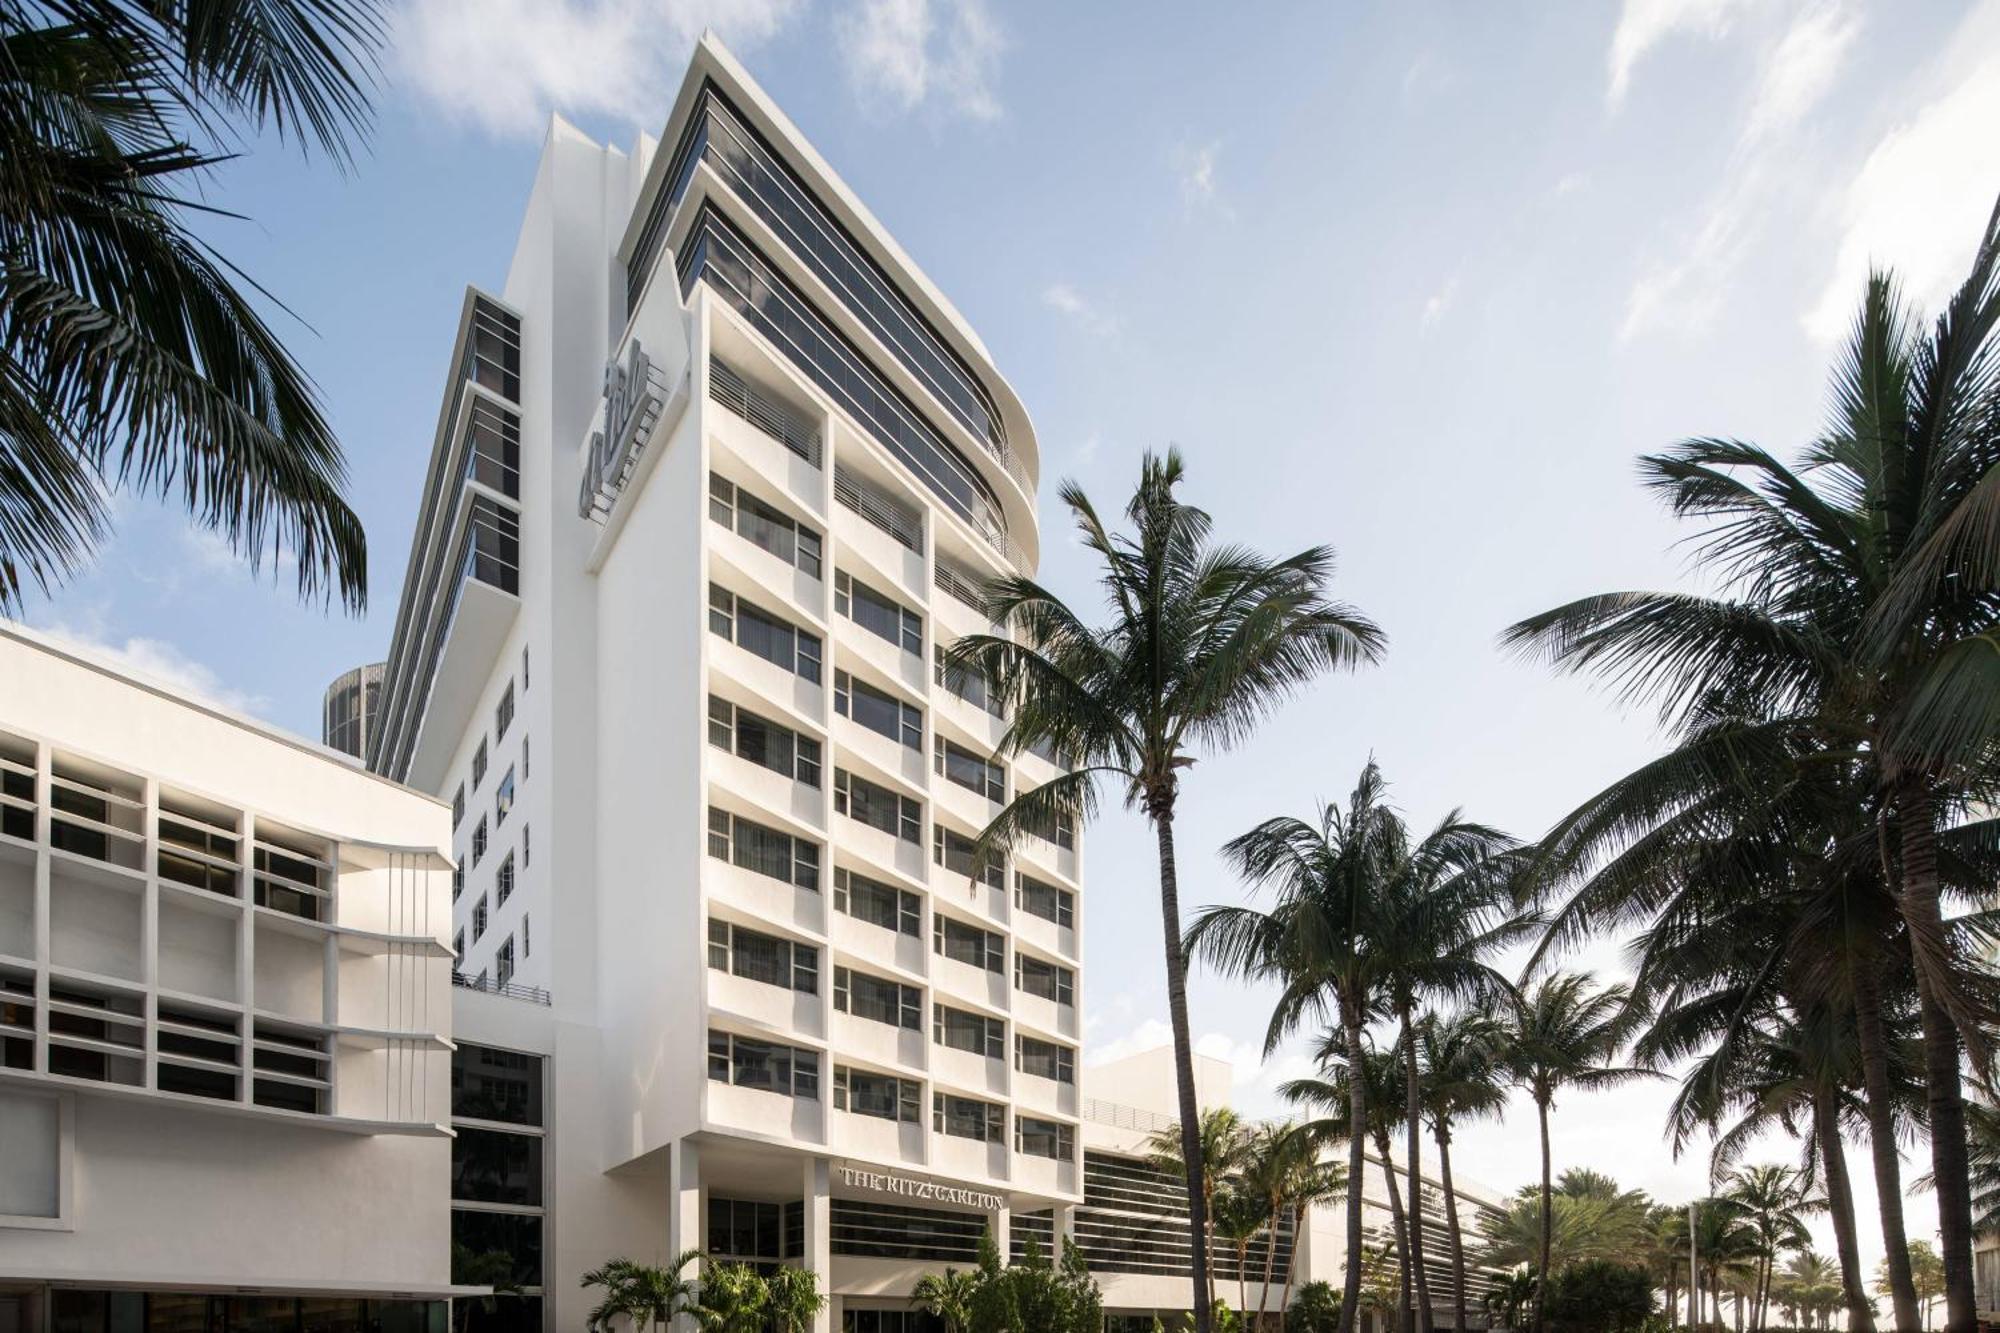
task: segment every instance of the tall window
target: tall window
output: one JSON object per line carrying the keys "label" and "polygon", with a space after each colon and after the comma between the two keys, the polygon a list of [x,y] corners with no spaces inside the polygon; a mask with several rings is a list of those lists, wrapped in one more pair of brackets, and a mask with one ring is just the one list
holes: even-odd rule
{"label": "tall window", "polygon": [[835,611],[840,615],[921,660],[922,646],[922,616],[842,570],[835,574]]}
{"label": "tall window", "polygon": [[835,671],[835,712],[920,753],[923,733],[922,711],[914,705],[900,701],[887,693],[852,677],[846,671]]}
{"label": "tall window", "polygon": [[1005,1111],[1001,1105],[967,1097],[939,1092],[933,1095],[934,1128],[937,1132],[951,1136],[998,1143],[1004,1142]]}
{"label": "tall window", "polygon": [[918,1081],[873,1073],[838,1065],[835,1070],[834,1108],[858,1114],[911,1123],[919,1122],[921,1086]]}
{"label": "tall window", "polygon": [[504,986],[510,982],[515,970],[515,951],[514,938],[510,935],[502,944],[496,952],[495,962],[496,970],[496,978],[499,984]]}
{"label": "tall window", "polygon": [[1014,902],[1017,908],[1064,928],[1073,927],[1074,895],[1069,891],[1023,873],[1017,873]]}
{"label": "tall window", "polygon": [[761,766],[816,788],[821,782],[821,743],[713,695],[708,701],[709,743]]}
{"label": "tall window", "polygon": [[463,892],[465,866],[461,863],[453,867],[452,890],[452,902],[456,902]]}
{"label": "tall window", "polygon": [[844,868],[834,870],[834,903],[836,911],[913,938],[919,935],[921,910],[917,895]]}
{"label": "tall window", "polygon": [[515,884],[515,866],[513,853],[509,852],[503,859],[496,872],[496,904],[504,905],[513,891]]}
{"label": "tall window", "polygon": [[495,802],[495,827],[502,825],[510,812],[515,799],[515,783],[514,770],[511,766],[496,785]]}
{"label": "tall window", "polygon": [[1005,945],[1001,935],[942,914],[935,914],[933,920],[934,952],[944,957],[998,974],[1004,972]]}
{"label": "tall window", "polygon": [[836,967],[834,974],[834,1006],[837,1011],[910,1030],[921,1030],[921,992],[915,987],[845,967]]}
{"label": "tall window", "polygon": [[843,769],[836,769],[834,799],[835,811],[904,840],[920,847],[922,814],[921,801],[899,794]]}
{"label": "tall window", "polygon": [[933,1040],[938,1045],[994,1059],[1004,1059],[1005,1045],[1005,1025],[1002,1020],[936,1003],[933,1010]]}
{"label": "tall window", "polygon": [[1073,971],[1017,951],[1015,955],[1015,987],[1024,993],[1066,1006],[1073,1005]]}
{"label": "tall window", "polygon": [[496,726],[494,740],[503,739],[515,714],[514,684],[511,679],[506,686],[496,708]]}
{"label": "tall window", "polygon": [[451,1054],[451,1114],[454,1133],[451,1150],[451,1237],[453,1245],[481,1255],[498,1251],[512,1259],[508,1280],[522,1290],[506,1302],[516,1307],[514,1329],[540,1327],[544,1212],[544,1068],[539,1056],[476,1045],[461,1039]]}
{"label": "tall window", "polygon": [[1017,1033],[1015,1063],[1017,1070],[1027,1075],[1051,1080],[1064,1084],[1073,1084],[1075,1079],[1074,1052],[1072,1048]]}
{"label": "tall window", "polygon": [[710,1080],[812,1100],[819,1098],[819,1056],[813,1051],[712,1030],[708,1034],[707,1072]]}
{"label": "tall window", "polygon": [[[974,876],[976,862],[976,840],[934,823],[933,847],[935,864],[956,875]],[[977,872],[978,880],[992,888],[1003,889],[1007,879],[1004,853],[994,852]]]}
{"label": "tall window", "polygon": [[820,683],[822,647],[819,637],[753,605],[717,585],[710,584],[709,625],[712,632],[812,683]]}
{"label": "tall window", "polygon": [[487,818],[483,814],[474,828],[471,846],[471,856],[472,864],[475,868],[485,853],[488,843]]}
{"label": "tall window", "polygon": [[934,739],[934,772],[994,803],[1004,803],[1006,795],[1005,771],[999,763],[937,735]]}
{"label": "tall window", "polygon": [[819,888],[820,849],[817,844],[712,807],[709,812],[708,845],[709,855],[746,869],[817,892]]}
{"label": "tall window", "polygon": [[711,472],[709,487],[709,511],[711,519],[813,578],[822,576],[822,540],[817,532],[718,475]]}
{"label": "tall window", "polygon": [[472,937],[475,943],[482,936],[488,922],[488,896],[482,893],[475,902],[472,915]]}
{"label": "tall window", "polygon": [[711,920],[708,929],[708,963],[711,968],[748,979],[809,994],[818,994],[818,962],[816,949],[809,945],[747,929],[722,920]]}
{"label": "tall window", "polygon": [[488,763],[487,741],[483,736],[476,747],[472,760],[471,783],[475,791],[483,779]]}
{"label": "tall window", "polygon": [[464,816],[466,803],[466,788],[462,782],[455,791],[452,804],[452,825],[454,832],[458,828]]}

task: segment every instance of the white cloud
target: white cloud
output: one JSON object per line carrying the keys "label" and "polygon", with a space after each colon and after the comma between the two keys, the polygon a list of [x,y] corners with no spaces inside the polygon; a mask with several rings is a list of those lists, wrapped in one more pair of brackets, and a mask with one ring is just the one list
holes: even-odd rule
{"label": "white cloud", "polygon": [[1042,294],[1043,304],[1061,314],[1082,331],[1098,337],[1109,337],[1117,332],[1119,322],[1115,316],[1097,307],[1067,282],[1058,281],[1048,286]]}
{"label": "white cloud", "polygon": [[1681,35],[1715,39],[1726,35],[1739,11],[1747,7],[1751,0],[1625,0],[1608,53],[1609,76],[1606,96],[1608,105],[1616,110],[1627,93],[1634,68],[1656,45],[1671,37]]}
{"label": "white cloud", "polygon": [[1454,274],[1442,287],[1425,301],[1420,315],[1419,333],[1427,333],[1445,317],[1454,302],[1459,280]]}
{"label": "white cloud", "polygon": [[1828,276],[1802,320],[1808,335],[1828,343],[1845,335],[1871,265],[1895,269],[1909,295],[1933,313],[1964,275],[2000,179],[2000,61],[2000,3],[1989,3],[1948,44],[1962,66],[1930,86],[1948,89],[1891,128],[1872,149],[1838,203],[1840,237]]}
{"label": "white cloud", "polygon": [[1859,30],[1859,20],[1840,0],[1811,0],[1797,11],[1761,57],[1748,108],[1717,187],[1700,211],[1680,227],[1677,241],[1647,263],[1629,293],[1621,336],[1627,338],[1655,329],[1698,334],[1715,318],[1740,263],[1770,217],[1785,211],[1780,202],[1788,189],[1814,187],[1813,167],[1804,154],[1809,114],[1835,86]]}
{"label": "white cloud", "polygon": [[59,623],[37,627],[39,632],[63,646],[159,686],[232,711],[261,716],[270,709],[270,701],[262,696],[228,687],[210,667],[190,657],[169,641],[141,636],[116,637],[105,635],[101,629]]}
{"label": "white cloud", "polygon": [[994,85],[1007,41],[982,0],[860,0],[837,24],[839,47],[848,78],[863,103],[908,112],[928,102],[973,120],[993,121],[1003,113]]}
{"label": "white cloud", "polygon": [[1172,1040],[1171,1027],[1167,1022],[1156,1018],[1147,1018],[1119,1037],[1106,1042],[1096,1043],[1086,1048],[1086,1064],[1093,1066],[1111,1063],[1139,1053],[1170,1044]]}
{"label": "white cloud", "polygon": [[1204,207],[1215,207],[1226,214],[1230,212],[1219,198],[1216,174],[1221,148],[1220,140],[1202,145],[1177,145],[1169,159],[1178,179],[1184,205],[1191,210]]}
{"label": "white cloud", "polygon": [[656,132],[677,89],[680,64],[707,27],[740,50],[772,38],[802,10],[802,0],[406,0],[392,17],[392,73],[401,83],[449,117],[497,135],[538,136],[552,111],[613,117]]}

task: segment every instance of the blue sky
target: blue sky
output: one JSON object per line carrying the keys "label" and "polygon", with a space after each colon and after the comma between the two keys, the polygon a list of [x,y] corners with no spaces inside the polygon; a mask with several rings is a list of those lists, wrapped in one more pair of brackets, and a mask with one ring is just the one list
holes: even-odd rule
{"label": "blue sky", "polygon": [[[1143,449],[1177,442],[1221,531],[1278,552],[1327,541],[1341,552],[1337,591],[1385,625],[1392,645],[1385,667],[1312,690],[1240,753],[1204,761],[1189,776],[1181,837],[1190,905],[1237,896],[1211,849],[1259,819],[1342,795],[1372,753],[1415,821],[1454,807],[1527,836],[1650,751],[1650,728],[1599,693],[1499,655],[1494,636],[1510,620],[1584,592],[1675,581],[1674,528],[1634,486],[1634,456],[1690,434],[1732,434],[1790,450],[1815,430],[1830,356],[1871,258],[1894,263],[1930,302],[1961,272],[2000,178],[2000,5],[1849,0],[1625,0],[1622,5],[1006,5],[980,0],[406,0],[398,11],[373,149],[348,176],[264,143],[217,175],[211,200],[255,219],[208,230],[298,315],[287,327],[345,442],[371,549],[371,611],[358,620],[295,604],[282,570],[259,579],[173,513],[131,500],[97,566],[26,617],[285,725],[312,733],[325,680],[385,650],[462,287],[500,283],[549,110],[622,144],[662,123],[694,35],[713,26],[979,330],[1037,420],[1046,477],[1073,476],[1104,503],[1124,497]],[[1087,979],[1094,1045],[1115,1052],[1163,1038],[1148,835],[1116,813],[1093,830]],[[1700,1157],[1673,1164],[1660,1138],[1659,1088],[1566,1102],[1558,1111],[1563,1159],[1680,1198],[1701,1187]],[[1300,1058],[1256,1059],[1267,997],[1198,978],[1192,1006],[1204,1049],[1237,1059],[1242,1098],[1260,1108]],[[1532,1168],[1532,1116],[1464,1135],[1466,1173],[1512,1189]],[[1045,576],[1081,598],[1085,571],[1046,503]],[[1865,1157],[1851,1158],[1868,1217]],[[1136,910],[1142,930],[1105,930]]]}

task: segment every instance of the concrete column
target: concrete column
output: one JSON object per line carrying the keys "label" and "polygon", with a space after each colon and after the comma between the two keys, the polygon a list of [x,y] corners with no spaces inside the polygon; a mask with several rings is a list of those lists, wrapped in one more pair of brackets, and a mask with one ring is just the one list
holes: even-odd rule
{"label": "concrete column", "polygon": [[1074,1235],[1074,1225],[1075,1205],[1065,1203],[1058,1203],[1053,1206],[1053,1234],[1052,1245],[1053,1249],[1052,1262],[1060,1260],[1063,1242]]}
{"label": "concrete column", "polygon": [[[668,1219],[668,1258],[676,1257],[688,1250],[705,1251],[703,1204],[698,1145],[689,1138],[681,1138],[668,1149],[669,1182]],[[686,1275],[691,1278],[695,1275],[691,1269]]]}
{"label": "concrete column", "polygon": [[1009,1264],[1011,1257],[1011,1210],[1004,1205],[990,1215],[989,1224],[994,1242],[998,1251],[1000,1264],[1003,1268]]}
{"label": "concrete column", "polygon": [[830,1160],[824,1157],[807,1157],[803,1164],[802,1193],[804,1228],[801,1264],[818,1275],[820,1292],[827,1298],[812,1326],[813,1333],[830,1333],[834,1325],[835,1314],[830,1253]]}

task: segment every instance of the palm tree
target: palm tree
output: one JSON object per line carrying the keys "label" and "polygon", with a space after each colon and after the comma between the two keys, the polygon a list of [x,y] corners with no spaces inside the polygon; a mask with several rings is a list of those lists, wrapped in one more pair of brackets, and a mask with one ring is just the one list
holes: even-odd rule
{"label": "palm tree", "polygon": [[694,1306],[695,1286],[681,1275],[702,1258],[699,1251],[688,1249],[663,1266],[649,1266],[621,1257],[583,1274],[580,1284],[583,1288],[602,1288],[605,1294],[586,1316],[587,1327],[594,1333],[610,1333],[616,1317],[630,1318],[635,1330],[646,1326],[663,1327]]}
{"label": "palm tree", "polygon": [[[1337,1163],[1319,1161],[1320,1144],[1308,1127],[1284,1122],[1259,1125],[1253,1132],[1236,1176],[1240,1186],[1262,1197],[1269,1232],[1256,1322],[1262,1325],[1274,1280],[1281,1228],[1288,1227],[1295,1255],[1305,1215],[1314,1204],[1332,1198],[1343,1189],[1345,1176]],[[1279,1309],[1281,1313],[1289,1307],[1297,1263],[1288,1259]]]}
{"label": "palm tree", "polygon": [[1247,1280],[1250,1244],[1274,1221],[1264,1193],[1245,1186],[1241,1180],[1233,1180],[1213,1198],[1210,1217],[1212,1234],[1228,1242],[1233,1250],[1239,1288],[1237,1310],[1241,1314],[1247,1313]]}
{"label": "palm tree", "polygon": [[1505,1034],[1500,1024],[1484,1014],[1468,1011],[1452,1015],[1426,1014],[1415,1028],[1423,1091],[1423,1114],[1429,1119],[1439,1156],[1440,1178],[1451,1256],[1455,1329],[1469,1330],[1463,1232],[1453,1182],[1450,1152],[1453,1124],[1499,1114],[1508,1100],[1498,1060]]}
{"label": "palm tree", "polygon": [[75,571],[109,532],[109,493],[124,487],[178,502],[255,565],[284,551],[295,557],[301,596],[335,590],[350,610],[366,600],[365,542],[361,524],[341,497],[346,465],[312,383],[260,316],[231,265],[188,229],[189,215],[216,212],[200,198],[205,180],[231,152],[230,143],[268,128],[344,163],[369,124],[369,95],[385,25],[378,0],[218,0],[195,7],[130,0],[75,0],[60,4],[0,5],[7,91],[0,117],[0,429],[0,614],[18,613],[28,584],[47,591]]}
{"label": "palm tree", "polygon": [[[1278,982],[1282,990],[1266,1032],[1266,1055],[1304,1021],[1328,1024],[1328,1044],[1339,1059],[1357,1067],[1365,1062],[1364,1029],[1381,1007],[1387,962],[1376,943],[1383,933],[1383,906],[1390,870],[1408,839],[1402,820],[1385,801],[1385,782],[1372,760],[1364,769],[1345,807],[1329,803],[1314,823],[1284,816],[1270,820],[1227,844],[1224,854],[1254,890],[1273,889],[1276,898],[1269,912],[1231,905],[1202,908],[1188,934],[1187,951],[1227,975]],[[1363,1239],[1361,1193],[1365,1156],[1363,1135],[1348,1136],[1342,1333],[1351,1333],[1359,1306]],[[1368,1126],[1373,1110],[1366,1080],[1347,1080],[1346,1125]]]}
{"label": "palm tree", "polygon": [[[1624,986],[1614,985],[1596,991],[1588,973],[1546,977],[1516,1003],[1510,1016],[1505,1061],[1515,1081],[1529,1093],[1537,1108],[1541,1153],[1542,1241],[1536,1270],[1545,1280],[1550,1272],[1552,1167],[1548,1117],[1557,1093],[1568,1086],[1587,1091],[1612,1087],[1645,1075],[1644,1071],[1610,1065],[1622,1042],[1620,1024],[1629,994]],[[1545,1285],[1537,1288],[1532,1323],[1533,1333],[1544,1333]]]}
{"label": "palm tree", "polygon": [[[1510,640],[1539,647],[1562,666],[1603,668],[1631,695],[1653,697],[1672,721],[1723,692],[1750,699],[1762,716],[1790,715],[1813,728],[1830,750],[1862,755],[1881,802],[1880,850],[1914,972],[1923,1040],[1932,1162],[1938,1190],[1949,1333],[1972,1333],[1971,1209],[1960,1063],[1961,1043],[1983,1067],[1989,1063],[1990,977],[1943,919],[1937,837],[1951,816],[1991,796],[2000,731],[1995,593],[2000,587],[2000,544],[1993,539],[2000,496],[2000,348],[2000,210],[1995,210],[1967,278],[1928,329],[1912,317],[1891,276],[1873,273],[1834,381],[1833,420],[1795,470],[1752,444],[1696,439],[1643,463],[1648,480],[1682,514],[1714,521],[1696,555],[1724,584],[1723,596],[1628,593],[1588,598],[1514,626]],[[1888,1154],[1876,1126],[1877,1173],[1884,1177]],[[1898,1292],[1899,1324],[1908,1298]]]}
{"label": "palm tree", "polygon": [[1722,1196],[1734,1204],[1758,1239],[1759,1253],[1753,1294],[1752,1329],[1761,1332],[1766,1322],[1770,1282],[1779,1254],[1808,1248],[1809,1237],[1800,1215],[1808,1194],[1797,1169],[1775,1164],[1741,1167],[1729,1179]]}
{"label": "palm tree", "polygon": [[805,1333],[827,1302],[826,1296],[819,1290],[817,1273],[808,1267],[779,1267],[763,1279],[768,1294],[767,1315],[776,1333]]}
{"label": "palm tree", "polygon": [[[1217,1231],[1215,1214],[1218,1192],[1238,1168],[1249,1150],[1251,1130],[1232,1108],[1218,1107],[1201,1112],[1197,1134],[1201,1172],[1202,1211],[1208,1222],[1202,1235],[1209,1273],[1209,1299],[1214,1301],[1214,1254]],[[1186,1176],[1186,1164],[1183,1155],[1184,1138],[1177,1124],[1148,1136],[1147,1146],[1152,1162],[1165,1172]]]}
{"label": "palm tree", "polygon": [[[1111,779],[1153,825],[1158,851],[1164,955],[1192,1231],[1206,1234],[1174,834],[1181,780],[1198,755],[1240,744],[1289,695],[1320,675],[1379,661],[1386,643],[1380,629],[1353,609],[1326,599],[1333,555],[1320,546],[1274,561],[1237,546],[1214,544],[1210,515],[1177,499],[1184,468],[1177,449],[1163,458],[1148,453],[1126,512],[1132,534],[1110,532],[1081,488],[1070,481],[1060,490],[1085,548],[1097,558],[1110,619],[1094,628],[1051,592],[1025,576],[1002,577],[988,588],[988,611],[1012,633],[961,638],[946,652],[946,672],[980,672],[1008,707],[1011,721],[1000,750],[1047,748],[1076,767],[1012,800],[982,834],[979,854],[994,855],[1024,832],[1095,811],[1097,781]],[[1206,1253],[1192,1246],[1196,1333],[1211,1333]]]}
{"label": "palm tree", "polygon": [[[1594,1260],[1625,1261],[1649,1243],[1655,1223],[1647,1198],[1639,1192],[1593,1189],[1594,1182],[1576,1172],[1566,1172],[1554,1184],[1550,1199],[1550,1272],[1558,1272],[1573,1264]],[[1508,1269],[1524,1265],[1535,1268],[1541,1259],[1543,1204],[1538,1185],[1521,1189],[1503,1212],[1482,1214],[1479,1223],[1481,1262],[1488,1269]]]}
{"label": "palm tree", "polygon": [[689,1310],[704,1333],[765,1333],[772,1293],[764,1280],[752,1267],[737,1262],[710,1266],[700,1285],[699,1299]]}
{"label": "palm tree", "polygon": [[[1721,1296],[1725,1282],[1753,1271],[1759,1259],[1759,1242],[1755,1232],[1745,1221],[1740,1209],[1727,1199],[1707,1199],[1694,1204],[1694,1245],[1699,1276],[1708,1295],[1715,1321],[1719,1326],[1722,1322]],[[1700,1311],[1699,1296],[1696,1292],[1696,1314]],[[1683,1221],[1682,1239],[1687,1235]]]}
{"label": "palm tree", "polygon": [[940,1273],[928,1273],[919,1278],[912,1291],[912,1298],[919,1308],[939,1319],[944,1324],[944,1333],[966,1333],[971,1316],[971,1302],[979,1281],[977,1273],[947,1267]]}

